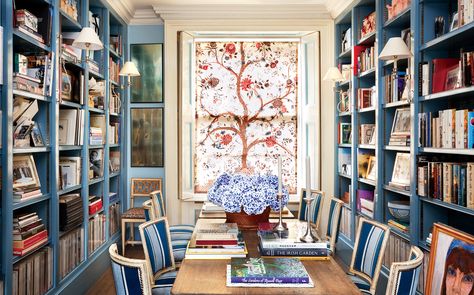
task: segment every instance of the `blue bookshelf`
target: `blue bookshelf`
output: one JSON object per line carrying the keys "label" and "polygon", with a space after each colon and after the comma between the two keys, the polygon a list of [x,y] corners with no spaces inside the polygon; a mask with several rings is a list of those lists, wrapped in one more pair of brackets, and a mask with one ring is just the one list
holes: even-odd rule
{"label": "blue bookshelf", "polygon": [[[82,273],[107,251],[109,245],[118,241],[120,235],[118,231],[110,234],[109,229],[112,217],[117,223],[116,217],[109,214],[109,206],[120,209],[123,197],[123,189],[126,176],[122,158],[125,153],[121,141],[110,143],[109,123],[120,123],[119,139],[124,138],[123,123],[123,104],[117,102],[114,109],[109,108],[112,98],[124,101],[125,93],[122,89],[122,79],[112,80],[109,73],[111,59],[120,66],[124,63],[123,57],[127,49],[127,25],[111,8],[104,0],[77,0],[77,20],[60,6],[61,1],[38,0],[17,0],[15,1],[2,1],[0,8],[0,22],[4,30],[3,37],[3,78],[0,88],[2,98],[0,103],[2,132],[0,154],[2,171],[1,185],[0,225],[2,233],[0,237],[0,294],[12,294],[13,282],[13,268],[42,251],[50,251],[52,257],[51,274],[52,287],[44,294],[59,294],[80,277]],[[78,263],[63,275],[59,274],[64,249],[60,247],[60,241],[72,231],[59,232],[59,197],[72,193],[80,193],[83,204],[83,223],[75,229],[82,231],[83,237],[77,247],[82,249],[83,255]],[[49,54],[53,56],[54,70],[51,96],[13,89],[14,53],[33,55],[42,55]],[[85,26],[89,26],[89,11],[100,20],[99,36],[105,49],[94,53],[94,60],[99,64],[99,73],[92,72],[85,61],[62,60],[62,33],[79,32]],[[22,97],[29,101],[38,101],[38,111],[34,118],[40,128],[45,145],[37,147],[14,147],[12,114],[15,97]],[[36,212],[48,231],[48,238],[46,242],[23,256],[13,256],[13,216],[18,212]],[[33,156],[41,185],[41,195],[21,202],[13,202],[13,157]],[[84,110],[84,128],[82,144],[60,145],[58,132],[59,116],[62,110]],[[61,189],[56,185],[60,175],[59,162],[61,157],[81,157],[81,180],[79,185]],[[26,9],[43,20],[38,30],[45,43],[40,41],[14,27],[14,9]],[[61,99],[61,73],[65,69],[84,78],[79,84],[84,90],[81,102]],[[103,115],[105,119],[105,142],[101,145],[89,146],[89,118],[93,115]],[[99,215],[103,220],[103,241],[92,251],[88,251],[90,233],[88,223]],[[89,181],[89,151],[100,148],[103,152],[102,176]],[[89,81],[92,77],[97,81],[104,81],[103,105],[100,109],[89,104]],[[102,197],[103,208],[89,217],[88,196],[93,194]],[[121,166],[119,170],[109,171],[109,155],[112,150],[114,154],[119,153]],[[109,203],[109,192],[117,193],[118,197]],[[46,23],[50,24],[49,28],[43,27]],[[117,35],[121,39],[117,45]],[[82,60],[86,58],[82,52]]]}

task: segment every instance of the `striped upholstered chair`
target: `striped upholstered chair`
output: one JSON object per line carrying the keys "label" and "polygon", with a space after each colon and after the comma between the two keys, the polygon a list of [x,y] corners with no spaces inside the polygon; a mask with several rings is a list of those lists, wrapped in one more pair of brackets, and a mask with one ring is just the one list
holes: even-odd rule
{"label": "striped upholstered chair", "polygon": [[375,294],[376,287],[386,246],[390,233],[389,227],[380,223],[360,217],[359,224],[353,251],[352,259],[349,270],[349,276],[362,293],[369,294]]}
{"label": "striped upholstered chair", "polygon": [[152,283],[153,294],[170,294],[171,289],[177,274],[174,257],[172,249],[168,222],[166,218],[158,218],[158,219],[141,224],[139,228],[145,256],[149,271],[149,276]]}
{"label": "striped upholstered chair", "polygon": [[392,263],[386,291],[386,295],[415,295],[418,283],[419,275],[423,261],[423,253],[417,246],[412,246],[411,248],[409,260],[405,262],[398,262]]}
{"label": "striped upholstered chair", "polygon": [[330,200],[327,229],[325,234],[328,242],[330,246],[330,250],[332,254],[335,252],[335,247],[337,240],[339,231],[341,211],[342,211],[342,207],[344,203],[341,199],[331,198]]}
{"label": "striped upholstered chair", "polygon": [[144,202],[143,202],[142,206],[144,210],[145,223],[156,219],[153,209],[152,202],[152,200],[148,200]]}
{"label": "striped upholstered chair", "polygon": [[[191,237],[194,230],[194,225],[186,225],[171,225],[170,228],[171,238],[173,241],[178,240],[185,240],[190,241]],[[152,206],[154,210],[156,217],[166,217],[166,212],[164,200],[161,191],[155,191],[151,193]]]}
{"label": "striped upholstered chair", "polygon": [[109,248],[109,252],[111,259],[112,268],[115,286],[116,290],[116,294],[127,294],[148,295],[152,293],[149,273],[146,260],[132,259],[124,257],[118,254],[117,246],[114,242]]}
{"label": "striped upholstered chair", "polygon": [[324,196],[325,196],[324,192],[316,190],[311,190],[311,196],[316,199],[311,202],[311,207],[308,214],[306,203],[304,199],[307,193],[307,189],[302,188],[301,191],[300,203],[298,212],[298,216],[299,220],[303,221],[307,221],[307,217],[309,214],[310,221],[315,225],[317,230],[319,230],[320,219],[322,210],[321,209],[323,205]]}

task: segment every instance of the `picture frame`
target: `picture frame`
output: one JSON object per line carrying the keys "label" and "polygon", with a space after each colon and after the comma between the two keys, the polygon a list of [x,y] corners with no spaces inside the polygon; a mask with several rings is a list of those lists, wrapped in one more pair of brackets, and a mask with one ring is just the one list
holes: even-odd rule
{"label": "picture frame", "polygon": [[410,108],[398,108],[400,109],[396,109],[392,126],[391,133],[392,137],[394,135],[398,136],[399,135],[408,136],[410,135],[411,127],[411,119]]}
{"label": "picture frame", "polygon": [[455,12],[452,17],[451,23],[450,26],[450,32],[458,28],[458,22],[459,24],[458,20],[459,18],[458,16],[458,12]]}
{"label": "picture frame", "polygon": [[35,163],[33,155],[19,155],[13,157],[13,188],[38,187],[40,186],[40,182]]}
{"label": "picture frame", "polygon": [[34,124],[30,134],[33,145],[33,146],[37,147],[44,146],[44,140],[40,130],[39,126],[35,121]]}
{"label": "picture frame", "polygon": [[131,60],[135,63],[141,76],[132,77],[131,94],[130,103],[163,103],[163,43],[155,43],[153,44],[132,44],[130,47]]}
{"label": "picture frame", "polygon": [[410,184],[410,154],[408,153],[397,153],[396,156],[393,169],[391,183],[402,186],[409,186]]}
{"label": "picture frame", "polygon": [[131,148],[132,146],[131,163],[131,167],[164,167],[164,146],[163,142],[164,138],[163,133],[163,128],[164,108],[131,108]]}
{"label": "picture frame", "polygon": [[61,73],[61,99],[70,101],[71,99],[72,101],[71,93],[72,95],[72,78],[70,74],[67,70],[63,70]]}
{"label": "picture frame", "polygon": [[444,90],[450,90],[458,88],[461,86],[460,68],[459,65],[457,65],[447,70]]}
{"label": "picture frame", "polygon": [[[473,287],[472,278],[474,259],[474,236],[451,227],[440,223],[434,223],[432,235],[432,241],[428,268],[427,272],[425,292],[426,295],[445,294],[452,294],[449,290],[460,289],[462,283],[464,286],[463,290],[468,292],[462,294],[472,294]],[[469,280],[463,280],[466,276]],[[468,289],[470,283],[471,290]]]}
{"label": "picture frame", "polygon": [[366,175],[366,179],[373,180],[375,181],[376,179],[376,157],[374,156],[370,156],[369,159],[367,171]]}
{"label": "picture frame", "polygon": [[93,179],[102,177],[104,172],[104,153],[103,149],[91,149],[89,152],[89,179]]}

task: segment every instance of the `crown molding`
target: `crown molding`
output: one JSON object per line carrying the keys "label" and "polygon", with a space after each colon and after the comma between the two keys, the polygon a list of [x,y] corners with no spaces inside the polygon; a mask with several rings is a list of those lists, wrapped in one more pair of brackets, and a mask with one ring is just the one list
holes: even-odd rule
{"label": "crown molding", "polygon": [[165,20],[194,19],[328,19],[332,17],[324,4],[269,5],[259,5],[255,4],[237,5],[232,4],[226,5],[178,5],[169,4],[165,5],[157,5],[153,6],[155,13]]}
{"label": "crown molding", "polygon": [[135,9],[134,10],[133,4],[129,1],[131,0],[105,0],[105,1],[126,23],[130,23],[133,17]]}
{"label": "crown molding", "polygon": [[129,23],[129,24],[134,25],[148,25],[159,24],[163,24],[163,20],[156,14],[154,9],[150,7],[151,8],[136,9],[133,15],[133,17]]}
{"label": "crown molding", "polygon": [[354,2],[354,0],[350,1],[346,0],[327,0],[326,3],[326,8],[327,10],[330,14],[333,19],[335,19],[348,7]]}

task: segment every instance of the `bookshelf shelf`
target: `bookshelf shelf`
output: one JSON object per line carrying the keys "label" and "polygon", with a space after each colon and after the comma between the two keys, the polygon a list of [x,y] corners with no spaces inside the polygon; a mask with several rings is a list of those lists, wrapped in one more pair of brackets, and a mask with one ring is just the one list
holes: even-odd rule
{"label": "bookshelf shelf", "polygon": [[82,28],[81,24],[68,15],[66,12],[61,9],[59,9],[59,13],[61,18],[61,26],[63,30],[68,31],[80,31]]}
{"label": "bookshelf shelf", "polygon": [[67,151],[82,150],[82,146],[74,145],[59,145],[59,151]]}
{"label": "bookshelf shelf", "polygon": [[363,108],[358,110],[359,113],[364,113],[375,112],[376,108],[374,107],[366,107],[368,108]]}
{"label": "bookshelf shelf", "polygon": [[58,191],[58,195],[63,195],[74,191],[77,190],[81,189],[83,187],[80,185],[74,185],[76,186],[72,186],[65,189],[61,190]]}
{"label": "bookshelf shelf", "polygon": [[120,144],[109,144],[109,147],[112,148],[116,148],[120,147]]}
{"label": "bookshelf shelf", "polygon": [[119,201],[121,200],[117,199],[111,202],[109,202],[109,206],[119,203],[121,202]]}
{"label": "bookshelf shelf", "polygon": [[78,62],[74,62],[62,59],[61,60],[61,61],[65,61],[64,62],[67,66],[72,67],[77,70],[79,71],[83,71],[85,70],[81,62],[80,61]]}
{"label": "bookshelf shelf", "polygon": [[370,33],[362,38],[361,38],[357,44],[358,45],[369,45],[374,43],[376,38],[376,31]]}
{"label": "bookshelf shelf", "polygon": [[337,174],[341,177],[348,178],[346,179],[351,179],[351,176],[346,174],[341,173]]}
{"label": "bookshelf shelf", "polygon": [[25,52],[43,54],[51,51],[50,47],[38,41],[24,33],[20,31],[16,28],[13,28],[14,43],[14,47],[15,51],[20,52]]}
{"label": "bookshelf shelf", "polygon": [[104,177],[97,177],[99,178],[89,179],[89,185],[93,185],[104,181]]}
{"label": "bookshelf shelf", "polygon": [[84,107],[81,104],[69,101],[63,100],[60,102],[60,106],[72,108],[81,109]]}
{"label": "bookshelf shelf", "polygon": [[104,145],[89,145],[89,149],[103,149],[104,147]]}
{"label": "bookshelf shelf", "polygon": [[37,247],[37,248],[22,256],[14,256],[14,258],[12,260],[12,264],[15,264],[26,258],[35,253],[39,250],[46,246],[50,245],[50,239],[47,240],[49,241],[47,241],[41,245]]}
{"label": "bookshelf shelf", "polygon": [[408,27],[410,24],[410,17],[411,7],[408,7],[402,11],[396,16],[391,19],[386,21],[383,26],[386,29],[393,28]]}
{"label": "bookshelf shelf", "polygon": [[28,206],[42,202],[50,199],[51,194],[47,193],[49,194],[44,194],[38,197],[35,197],[21,202],[15,203],[14,202],[12,207],[14,211]]}
{"label": "bookshelf shelf", "polygon": [[115,86],[118,87],[120,87],[120,84],[118,82],[111,80],[110,83]]}
{"label": "bookshelf shelf", "polygon": [[116,51],[110,48],[109,47],[109,52],[110,54],[113,58],[120,59],[121,57]]}
{"label": "bookshelf shelf", "polygon": [[410,241],[410,237],[409,233],[405,232],[393,226],[390,226],[391,231],[394,234],[407,241]]}
{"label": "bookshelf shelf", "polygon": [[368,215],[363,213],[359,211],[357,211],[356,215],[357,213],[357,215],[365,218],[368,219],[372,220],[373,219],[370,215],[369,217]]}
{"label": "bookshelf shelf", "polygon": [[353,48],[349,48],[349,49],[341,53],[339,56],[340,59],[346,58],[350,58],[351,57],[352,49]]}
{"label": "bookshelf shelf", "polygon": [[471,87],[467,87],[450,90],[437,93],[424,96],[421,96],[419,99],[420,102],[430,102],[434,100],[448,99],[451,100],[461,98],[466,98],[471,97],[474,93],[474,86],[469,86]]}
{"label": "bookshelf shelf", "polygon": [[14,89],[16,90],[13,90],[13,95],[18,96],[20,96],[26,98],[35,99],[40,101],[51,102],[51,100],[49,97],[37,94],[31,93],[26,91],[18,90]]}
{"label": "bookshelf shelf", "polygon": [[462,44],[470,44],[471,40],[470,38],[474,32],[474,22],[465,25],[459,28],[445,34],[437,38],[427,42],[421,45],[420,51],[435,50],[442,50],[447,49],[453,47],[453,44],[456,44],[456,46],[462,46]]}
{"label": "bookshelf shelf", "polygon": [[424,241],[420,241],[419,246],[424,250],[428,252],[430,252],[430,248],[431,248],[429,244]]}
{"label": "bookshelf shelf", "polygon": [[104,80],[104,76],[100,73],[99,73],[89,70],[89,74],[96,79],[103,80]]}
{"label": "bookshelf shelf", "polygon": [[39,153],[44,153],[49,152],[51,151],[51,147],[47,146],[43,147],[37,147],[19,148],[14,148],[13,150],[13,154],[22,154]]}
{"label": "bookshelf shelf", "polygon": [[104,213],[104,209],[103,206],[100,210],[91,215],[88,215],[88,219],[94,218],[95,216],[100,214],[103,213]]}
{"label": "bookshelf shelf", "polygon": [[370,69],[365,71],[361,73],[360,73],[358,77],[361,79],[362,78],[375,78],[375,76],[376,68],[372,68]]}
{"label": "bookshelf shelf", "polygon": [[430,153],[447,154],[460,155],[464,155],[473,156],[474,154],[474,149],[454,149],[434,148],[429,148],[425,147],[423,148],[419,148],[419,151],[422,153]]}
{"label": "bookshelf shelf", "polygon": [[120,117],[121,115],[122,114],[114,113],[109,113],[110,116],[116,117]]}
{"label": "bookshelf shelf", "polygon": [[91,113],[104,114],[105,112],[104,110],[96,108],[89,108],[89,110]]}
{"label": "bookshelf shelf", "polygon": [[373,186],[376,186],[376,182],[375,181],[363,178],[358,178],[358,181],[365,184]]}
{"label": "bookshelf shelf", "polygon": [[383,107],[383,108],[387,109],[392,108],[396,108],[409,105],[409,102],[404,100],[405,101],[400,101],[389,103],[384,104]]}
{"label": "bookshelf shelf", "polygon": [[338,147],[341,148],[351,148],[352,147],[351,144],[339,144]]}
{"label": "bookshelf shelf", "polygon": [[111,178],[116,177],[120,175],[120,172],[114,172],[109,174],[109,178]]}
{"label": "bookshelf shelf", "polygon": [[338,84],[339,87],[344,87],[349,86],[350,82],[350,80],[346,80],[348,81],[343,81]]}
{"label": "bookshelf shelf", "polygon": [[440,200],[431,198],[421,197],[420,196],[420,201],[427,203],[433,204],[439,206],[453,210],[464,213],[469,215],[474,216],[474,209],[469,208],[455,204],[444,202]]}
{"label": "bookshelf shelf", "polygon": [[384,190],[385,190],[398,194],[403,195],[409,197],[413,196],[412,195],[410,191],[403,190],[386,184],[383,186]]}
{"label": "bookshelf shelf", "polygon": [[359,144],[358,147],[359,149],[363,149],[374,150],[376,149],[376,146],[375,145],[363,144]]}
{"label": "bookshelf shelf", "polygon": [[406,152],[410,152],[410,147],[408,146],[397,146],[385,145],[384,148],[384,150],[389,151],[393,151]]}

